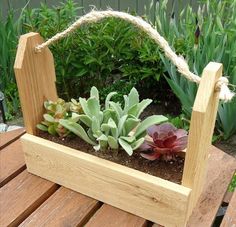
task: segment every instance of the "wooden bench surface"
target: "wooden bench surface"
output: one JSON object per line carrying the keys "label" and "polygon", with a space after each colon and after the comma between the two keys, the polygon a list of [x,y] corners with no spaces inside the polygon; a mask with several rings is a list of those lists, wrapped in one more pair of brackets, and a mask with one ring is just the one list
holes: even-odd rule
{"label": "wooden bench surface", "polygon": [[[24,133],[24,129],[1,134],[0,135],[0,226],[63,226],[110,227],[139,227],[152,226],[154,227],[161,226],[144,219],[83,195],[31,174],[27,172],[21,147],[19,137]],[[188,222],[188,226],[211,226],[226,191],[231,178],[236,168],[236,160],[213,146],[210,155],[210,162],[208,171],[208,175],[204,190],[198,204]],[[223,227],[232,227],[236,222],[236,193],[234,193],[224,219],[221,225]]]}

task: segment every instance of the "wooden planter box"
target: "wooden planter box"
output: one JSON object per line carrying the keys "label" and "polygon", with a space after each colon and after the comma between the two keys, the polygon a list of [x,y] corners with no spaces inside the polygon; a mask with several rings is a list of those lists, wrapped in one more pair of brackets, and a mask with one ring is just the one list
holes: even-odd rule
{"label": "wooden planter box", "polygon": [[209,63],[204,70],[194,105],[192,114],[188,144],[185,161],[182,185],[176,184],[106,160],[57,144],[35,136],[36,132],[36,124],[41,121],[43,111],[43,102],[46,100],[57,100],[57,94],[55,84],[55,73],[53,57],[48,47],[39,53],[35,53],[35,46],[43,42],[39,34],[35,33],[29,33],[20,37],[20,39],[15,64],[15,72],[20,95],[21,103],[27,134],[23,135],[21,139],[28,171],[39,176],[119,208],[165,226],[185,226],[203,187],[207,165],[209,149],[213,132],[218,104],[218,92],[215,92],[215,83],[222,73],[222,65],[218,63]]}

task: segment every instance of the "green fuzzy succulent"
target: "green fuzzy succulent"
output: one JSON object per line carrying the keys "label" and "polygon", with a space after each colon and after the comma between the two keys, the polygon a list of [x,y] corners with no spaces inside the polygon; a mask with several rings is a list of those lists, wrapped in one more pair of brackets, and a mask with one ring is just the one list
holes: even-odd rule
{"label": "green fuzzy succulent", "polygon": [[106,98],[104,108],[101,108],[99,97],[99,93],[96,87],[92,87],[90,93],[90,98],[88,99],[80,98],[79,101],[82,107],[84,114],[76,114],[77,118],[83,123],[77,123],[69,119],[62,119],[58,122],[70,131],[82,138],[83,140],[92,145],[96,151],[108,149],[118,150],[120,146],[130,155],[132,155],[134,150],[136,149],[144,142],[147,128],[155,124],[158,124],[167,121],[167,117],[154,115],[147,118],[141,122],[140,115],[143,111],[153,100],[147,99],[139,102],[139,94],[135,88],[132,89],[129,94],[124,96],[124,105],[123,109],[120,103],[111,101],[111,99],[117,92],[110,92]]}
{"label": "green fuzzy succulent", "polygon": [[[62,119],[69,119],[73,122],[77,122],[78,120],[77,116],[75,113],[71,112],[72,105],[70,102],[66,102],[62,99],[59,98],[56,102],[48,101],[44,101],[44,106],[46,110],[46,112],[43,116],[43,121],[39,124],[37,124],[37,128],[43,131],[45,131],[51,134],[52,135],[59,135],[60,137],[64,137],[68,135],[70,131],[58,122]],[[75,109],[76,105],[72,107]],[[75,104],[79,105],[77,103],[73,103]]]}

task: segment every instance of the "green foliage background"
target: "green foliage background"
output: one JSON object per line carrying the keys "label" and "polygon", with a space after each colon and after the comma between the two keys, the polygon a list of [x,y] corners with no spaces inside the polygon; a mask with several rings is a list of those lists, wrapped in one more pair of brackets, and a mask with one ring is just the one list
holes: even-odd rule
{"label": "green foliage background", "polygon": [[[154,98],[157,103],[161,97],[168,98],[167,86],[164,77],[180,101],[185,118],[189,118],[197,90],[197,86],[179,75],[174,66],[164,58],[159,49],[147,36],[125,21],[110,18],[96,24],[84,26],[72,35],[50,47],[54,55],[57,78],[58,95],[67,100],[72,97],[87,96],[92,85],[96,85],[100,91],[102,100],[110,92],[116,90],[120,94],[116,97],[117,101],[134,86],[140,91],[145,92],[144,96]],[[235,86],[236,80],[236,1],[224,0],[220,1],[214,0],[207,0],[201,1],[199,10],[195,13],[191,6],[177,7],[182,10],[174,15],[167,9],[168,1],[163,0],[156,4],[151,4],[147,11],[146,19],[153,23],[156,28],[168,41],[178,54],[182,54],[187,60],[192,71],[199,75],[208,62],[213,61],[222,62],[224,66],[224,74],[229,77],[230,83]],[[46,39],[61,31],[76,19],[80,8],[74,1],[68,0],[57,7],[51,8],[43,4],[39,8],[23,10],[18,20],[13,19],[14,12],[9,10],[7,19],[0,18],[0,88],[6,95],[8,119],[15,115],[19,110],[19,100],[13,70],[13,66],[19,35],[27,32],[34,31],[38,32]],[[217,130],[226,139],[236,132],[236,98],[230,103],[220,103],[217,120]],[[196,37],[196,30],[198,26],[200,30],[200,36]],[[176,106],[176,100],[171,97],[172,105]],[[153,12],[155,12],[155,20],[153,20]]]}

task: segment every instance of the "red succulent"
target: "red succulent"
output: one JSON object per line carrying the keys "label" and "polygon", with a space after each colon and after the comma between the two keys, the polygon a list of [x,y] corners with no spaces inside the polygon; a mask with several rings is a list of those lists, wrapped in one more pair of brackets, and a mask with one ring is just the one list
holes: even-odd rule
{"label": "red succulent", "polygon": [[188,132],[183,129],[178,129],[171,124],[169,123],[163,123],[163,124],[151,126],[147,131],[148,135],[152,138],[153,141],[147,141],[147,140],[140,146],[141,156],[147,159],[151,160],[155,160],[161,157],[161,155],[164,159],[168,159],[170,158],[175,154],[183,150],[187,147],[187,141],[188,137],[187,133]]}

